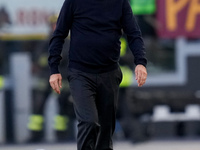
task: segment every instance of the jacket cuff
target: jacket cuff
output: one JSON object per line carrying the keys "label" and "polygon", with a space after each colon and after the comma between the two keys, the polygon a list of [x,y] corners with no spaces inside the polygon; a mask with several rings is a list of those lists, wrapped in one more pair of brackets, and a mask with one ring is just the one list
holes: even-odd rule
{"label": "jacket cuff", "polygon": [[51,76],[52,74],[56,74],[60,73],[58,67],[58,65],[51,65],[50,68],[50,72]]}
{"label": "jacket cuff", "polygon": [[135,60],[135,65],[143,65],[145,68],[147,65],[147,59],[145,58],[142,58],[138,59],[136,62]]}

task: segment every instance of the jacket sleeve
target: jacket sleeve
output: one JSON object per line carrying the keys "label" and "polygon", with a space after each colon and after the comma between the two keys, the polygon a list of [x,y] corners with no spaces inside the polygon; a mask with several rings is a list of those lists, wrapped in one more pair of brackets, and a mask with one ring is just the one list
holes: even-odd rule
{"label": "jacket sleeve", "polygon": [[134,62],[136,65],[140,64],[145,66],[145,68],[147,64],[147,60],[145,56],[145,49],[144,44],[141,33],[140,29],[134,16],[128,0],[124,0],[123,4],[122,17],[122,27],[124,32],[127,36],[129,47],[133,54],[135,59]]}
{"label": "jacket sleeve", "polygon": [[50,69],[51,74],[55,74],[60,72],[59,71],[58,67],[60,63],[61,58],[62,60],[61,54],[65,38],[67,37],[70,29],[72,25],[73,15],[72,0],[65,0],[62,7],[57,21],[56,28],[49,43],[49,50],[48,48],[49,53],[48,62]]}

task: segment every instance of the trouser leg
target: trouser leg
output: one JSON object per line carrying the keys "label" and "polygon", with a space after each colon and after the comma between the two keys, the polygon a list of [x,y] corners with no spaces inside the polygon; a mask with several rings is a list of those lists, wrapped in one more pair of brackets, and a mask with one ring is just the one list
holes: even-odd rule
{"label": "trouser leg", "polygon": [[73,99],[74,106],[76,117],[78,121],[78,127],[77,144],[78,150],[95,150],[96,139],[98,134],[99,126],[98,121],[98,117],[95,99],[96,97],[96,82],[95,84],[96,79],[95,75],[88,74],[81,72],[68,69],[68,78],[70,86],[70,88]]}
{"label": "trouser leg", "polygon": [[111,150],[113,149],[112,138],[115,128],[116,118],[116,112],[118,96],[119,85],[121,81],[122,77],[121,71],[119,69],[114,71],[102,74],[99,75],[97,79],[98,83],[97,96],[97,107],[99,119],[100,129],[99,134],[96,145],[96,150]]}

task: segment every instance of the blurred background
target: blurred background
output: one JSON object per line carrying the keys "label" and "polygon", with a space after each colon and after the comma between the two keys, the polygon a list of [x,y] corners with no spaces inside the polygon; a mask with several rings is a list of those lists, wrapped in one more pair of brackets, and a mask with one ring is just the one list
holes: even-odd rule
{"label": "blurred background", "polygon": [[[148,63],[147,69],[148,73],[147,83],[141,88],[138,88],[134,76],[134,59],[128,47],[125,34],[121,39],[121,55],[120,64],[124,77],[120,86],[119,101],[117,116],[116,129],[114,136],[114,140],[118,142],[123,141],[127,141],[133,144],[140,143],[144,143],[156,140],[186,140],[188,141],[200,139],[200,29],[200,0],[130,0],[131,7],[141,29],[145,44]],[[56,143],[75,142],[76,136],[76,121],[73,110],[73,100],[70,94],[68,84],[66,77],[67,57],[70,38],[66,38],[62,55],[63,59],[60,66],[60,69],[64,79],[63,83],[62,94],[60,95],[55,94],[51,89],[48,82],[49,74],[48,61],[48,45],[49,39],[56,26],[56,22],[59,12],[64,0],[51,1],[49,0],[0,0],[0,146],[15,144]]]}

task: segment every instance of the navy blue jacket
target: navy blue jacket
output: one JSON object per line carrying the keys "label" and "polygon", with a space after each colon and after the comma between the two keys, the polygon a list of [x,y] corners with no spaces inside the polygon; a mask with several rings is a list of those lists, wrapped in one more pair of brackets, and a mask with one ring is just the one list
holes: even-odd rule
{"label": "navy blue jacket", "polygon": [[49,44],[49,56],[48,60],[51,71],[51,74],[60,73],[58,68],[61,58],[62,60],[61,54],[64,40],[68,35],[70,30],[70,37],[69,62],[69,67],[90,73],[100,73],[109,71],[113,70],[117,68],[120,56],[120,38],[123,32],[127,35],[129,47],[133,53],[135,62],[136,65],[141,64],[146,66],[147,62],[145,55],[145,50],[143,41],[141,36],[141,32],[136,21],[134,17],[128,0],[65,0],[58,18],[57,25]]}

